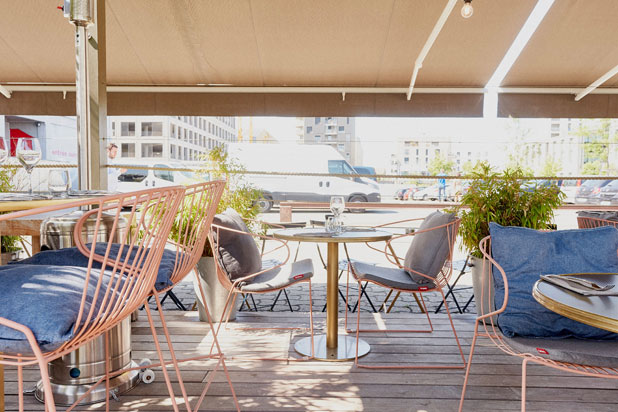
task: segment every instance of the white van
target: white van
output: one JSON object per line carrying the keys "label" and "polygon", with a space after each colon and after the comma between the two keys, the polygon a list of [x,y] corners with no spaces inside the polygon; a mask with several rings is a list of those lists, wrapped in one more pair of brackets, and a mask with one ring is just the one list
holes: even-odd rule
{"label": "white van", "polygon": [[157,170],[135,168],[135,165],[128,166],[128,168],[118,176],[117,190],[120,192],[127,192],[155,187],[161,187],[196,183],[202,180],[193,172],[188,171],[166,170],[173,168],[187,168],[191,166],[180,163],[176,164],[159,162],[157,163],[148,164],[147,167],[157,168]]}
{"label": "white van", "polygon": [[[270,211],[272,206],[284,201],[295,201],[328,202],[331,196],[339,195],[344,196],[346,202],[381,202],[380,193],[378,184],[372,180],[360,176],[336,149],[328,145],[264,144],[250,144],[234,143],[229,146],[229,157],[236,160],[250,172],[266,172],[262,174],[249,174],[245,177],[251,184],[262,191],[264,197],[259,201],[260,212]],[[346,176],[318,176],[314,174],[338,174]],[[274,174],[268,173],[290,173],[290,175]]]}

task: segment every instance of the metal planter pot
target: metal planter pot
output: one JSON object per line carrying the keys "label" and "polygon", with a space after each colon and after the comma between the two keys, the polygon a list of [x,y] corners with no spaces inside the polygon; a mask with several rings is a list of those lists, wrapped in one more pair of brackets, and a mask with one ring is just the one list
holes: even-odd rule
{"label": "metal planter pot", "polygon": [[[205,294],[207,306],[213,321],[214,322],[219,322],[223,313],[226,300],[228,296],[228,290],[223,287],[218,280],[216,272],[215,262],[213,257],[202,257],[198,262],[197,266],[198,272],[198,277]],[[200,321],[207,321],[206,313],[204,309],[204,305],[196,278],[194,275],[193,282],[196,295]],[[235,320],[237,311],[237,295],[234,302],[231,306],[229,320]]]}

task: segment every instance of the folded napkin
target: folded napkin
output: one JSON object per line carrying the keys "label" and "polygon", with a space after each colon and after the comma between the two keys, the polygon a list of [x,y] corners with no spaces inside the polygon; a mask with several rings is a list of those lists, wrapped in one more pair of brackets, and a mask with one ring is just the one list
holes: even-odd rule
{"label": "folded napkin", "polygon": [[542,275],[540,276],[543,280],[571,291],[586,296],[618,296],[618,288],[614,287],[614,285],[599,284],[603,289],[599,289],[585,284],[580,283],[581,279],[574,277],[562,275]]}
{"label": "folded napkin", "polygon": [[328,238],[332,237],[337,234],[333,232],[299,232],[301,233],[296,233],[295,236],[304,237],[321,237]]}

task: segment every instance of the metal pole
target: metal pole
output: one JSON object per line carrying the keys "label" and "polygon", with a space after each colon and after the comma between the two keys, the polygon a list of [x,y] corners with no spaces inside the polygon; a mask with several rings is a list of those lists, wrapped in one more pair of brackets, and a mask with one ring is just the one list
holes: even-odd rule
{"label": "metal pole", "polygon": [[335,242],[329,242],[327,248],[327,294],[326,298],[327,302],[327,330],[326,343],[327,349],[337,349],[338,345],[338,261],[338,251],[339,245]]}
{"label": "metal pole", "polygon": [[106,134],[106,75],[105,0],[71,0],[69,19],[75,25],[76,67],[76,113],[78,144],[79,186],[81,190],[100,189],[107,186],[107,173],[103,173],[101,165],[105,163],[103,144]]}

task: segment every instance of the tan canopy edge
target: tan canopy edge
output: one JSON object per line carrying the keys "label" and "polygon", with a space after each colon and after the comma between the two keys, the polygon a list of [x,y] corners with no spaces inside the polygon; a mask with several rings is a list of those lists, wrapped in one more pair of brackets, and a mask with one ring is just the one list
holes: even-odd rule
{"label": "tan canopy edge", "polygon": [[[512,93],[503,93],[499,95],[499,116],[528,117],[571,117],[575,118],[600,117],[618,117],[618,94],[590,94],[578,102],[573,101],[575,94],[591,84],[618,64],[618,0],[556,0],[536,31],[507,75],[501,86],[508,88],[540,88],[538,93],[532,92],[526,94]],[[601,86],[600,91],[607,92],[612,88],[618,93],[618,76],[614,76]],[[542,92],[541,88],[555,88],[572,88],[574,93],[564,94]]]}
{"label": "tan canopy edge", "polygon": [[[236,115],[327,116],[407,116],[428,117],[437,116],[480,117],[483,112],[483,94],[418,94],[411,101],[407,101],[404,94],[348,94],[343,102],[341,94],[249,93],[133,93],[108,93],[108,115]],[[10,100],[0,97],[0,113],[8,114],[75,115],[75,93],[68,93],[65,100],[60,92],[14,92]]]}

